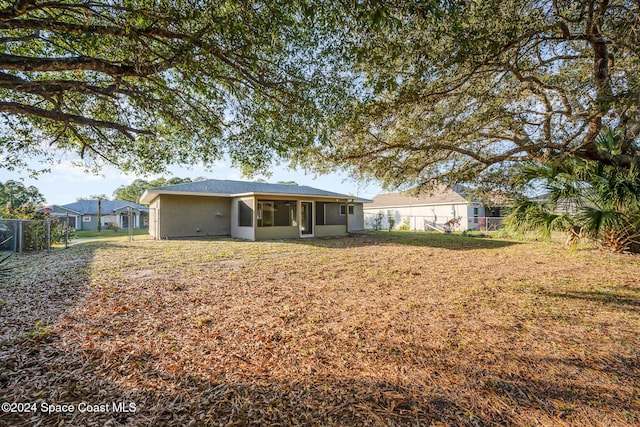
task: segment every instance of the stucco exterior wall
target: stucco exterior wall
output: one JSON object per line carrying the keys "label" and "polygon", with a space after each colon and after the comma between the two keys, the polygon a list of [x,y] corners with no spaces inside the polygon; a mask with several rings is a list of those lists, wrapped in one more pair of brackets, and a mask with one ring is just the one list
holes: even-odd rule
{"label": "stucco exterior wall", "polygon": [[229,198],[198,196],[159,195],[160,208],[159,238],[192,237],[219,236],[230,235],[231,231],[230,226],[231,204]]}
{"label": "stucco exterior wall", "polygon": [[[255,233],[254,229],[256,222],[256,208],[253,197],[237,197],[232,199],[231,200],[231,212],[230,216],[231,232],[231,237],[255,241]],[[244,202],[253,209],[253,215],[252,226],[238,226],[238,204],[239,200]]]}
{"label": "stucco exterior wall", "polygon": [[157,198],[153,199],[149,205],[149,233],[152,237],[156,239],[160,238],[159,219],[158,214],[160,207],[160,197],[155,197]]}
{"label": "stucco exterior wall", "polygon": [[363,209],[363,203],[353,203],[354,209],[354,215],[349,215],[348,222],[349,231],[362,231],[365,229]]}
{"label": "stucco exterior wall", "polygon": [[342,236],[347,234],[346,225],[316,225],[315,230],[314,237]]}
{"label": "stucco exterior wall", "polygon": [[[477,206],[469,205],[467,208],[467,212],[466,216],[467,222],[467,229],[473,230],[478,228],[479,221],[482,217],[486,216],[485,208],[481,206]],[[477,208],[477,216],[474,215],[474,207]]]}
{"label": "stucco exterior wall", "polygon": [[290,239],[299,237],[299,231],[297,226],[274,226],[272,227],[257,227],[255,231],[255,239],[259,240]]}

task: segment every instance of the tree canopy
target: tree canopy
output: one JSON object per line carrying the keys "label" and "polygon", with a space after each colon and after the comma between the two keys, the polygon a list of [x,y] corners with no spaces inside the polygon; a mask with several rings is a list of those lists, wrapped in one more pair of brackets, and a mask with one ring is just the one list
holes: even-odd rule
{"label": "tree canopy", "polygon": [[98,200],[110,200],[108,196],[106,194],[102,193],[103,194],[94,194],[87,196],[78,197],[77,196],[76,201],[81,202],[79,201]]}
{"label": "tree canopy", "polygon": [[[489,0],[480,2],[461,1],[397,2],[379,10],[377,22],[367,26],[357,21],[347,21],[344,39],[352,48],[355,71],[362,89],[360,98],[334,126],[315,153],[326,164],[346,167],[358,173],[379,178],[389,186],[418,184],[427,187],[438,181],[448,184],[488,181],[494,186],[505,184],[522,163],[532,161],[542,164],[560,156],[573,156],[627,168],[638,154],[640,85],[638,77],[640,73],[640,5],[637,1],[617,0]],[[607,127],[615,128],[620,137],[616,151],[601,149],[596,143],[597,136]]]}
{"label": "tree canopy", "polygon": [[225,154],[246,171],[264,170],[274,159],[285,158],[292,150],[312,144],[320,119],[335,108],[334,86],[320,83],[340,80],[322,54],[322,44],[317,40],[324,31],[314,20],[312,7],[304,2],[261,2],[198,0],[117,0],[102,2],[79,0],[52,1],[36,0],[4,0],[0,5],[0,164],[11,169],[24,167],[29,156],[54,163],[65,153],[77,153],[89,168],[111,162],[124,170],[159,171],[169,164],[211,164]]}
{"label": "tree canopy", "polygon": [[[379,178],[386,186],[473,183],[505,184],[524,161],[543,163],[560,156],[574,156],[627,168],[638,154],[640,74],[640,3],[628,0],[472,0],[380,2],[325,2],[318,0],[259,2],[199,0],[115,0],[110,2],[15,0],[0,2],[0,116],[0,162],[8,168],[24,167],[29,155],[55,162],[63,152],[76,152],[90,165],[113,162],[122,169],[154,172],[174,163],[210,165],[224,155],[248,174],[267,171],[273,161],[294,159],[296,163],[321,171],[344,167],[361,176]],[[616,150],[603,150],[595,143],[599,134],[609,126],[622,136]]]}
{"label": "tree canopy", "polygon": [[45,198],[35,186],[26,186],[19,181],[9,180],[4,183],[0,182],[0,208],[8,207],[17,208],[29,204],[37,206],[42,204],[45,202]]}
{"label": "tree canopy", "polygon": [[178,184],[204,180],[206,178],[198,177],[194,179],[174,177],[170,178],[162,177],[149,181],[142,179],[136,179],[131,184],[124,186],[120,186],[113,192],[114,200],[130,201],[136,203],[140,203],[140,198],[144,191],[151,188]]}

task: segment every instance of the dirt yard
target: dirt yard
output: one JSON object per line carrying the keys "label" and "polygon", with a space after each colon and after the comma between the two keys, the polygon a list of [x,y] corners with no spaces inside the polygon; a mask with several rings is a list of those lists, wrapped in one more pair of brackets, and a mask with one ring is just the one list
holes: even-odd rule
{"label": "dirt yard", "polygon": [[623,426],[640,424],[640,257],[587,250],[569,251],[560,245],[430,234],[384,233],[347,238],[255,243],[230,240],[105,242],[86,243],[48,254],[22,255],[13,259],[17,269],[11,281],[0,286],[0,381],[1,425],[141,425],[469,425]]}

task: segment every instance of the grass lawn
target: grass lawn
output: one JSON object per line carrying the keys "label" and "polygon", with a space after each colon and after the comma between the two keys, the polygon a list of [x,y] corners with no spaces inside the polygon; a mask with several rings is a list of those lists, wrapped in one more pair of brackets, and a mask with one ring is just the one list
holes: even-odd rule
{"label": "grass lawn", "polygon": [[[75,235],[76,239],[98,239],[105,238],[103,239],[122,238],[128,238],[128,229],[121,229],[116,232],[110,229],[105,229],[100,232],[96,230],[76,230]],[[140,229],[134,229],[134,236],[149,236],[148,228],[142,228]]]}
{"label": "grass lawn", "polygon": [[110,421],[111,425],[500,425],[639,425],[640,415],[640,257],[585,250],[570,252],[555,244],[514,242],[465,236],[418,233],[383,233],[346,238],[274,242],[246,242],[228,239],[192,241],[99,241],[76,245],[65,251],[17,256],[13,261],[18,267],[11,282],[0,287],[0,366],[0,401],[70,404],[135,403],[135,412],[96,412],[1,414],[0,425],[101,425]]}

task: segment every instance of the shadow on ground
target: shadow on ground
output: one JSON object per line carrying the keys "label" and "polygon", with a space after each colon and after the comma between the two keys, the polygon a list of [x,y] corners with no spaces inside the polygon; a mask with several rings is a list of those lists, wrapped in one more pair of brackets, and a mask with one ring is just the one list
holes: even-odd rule
{"label": "shadow on ground", "polygon": [[288,242],[327,248],[337,248],[378,245],[394,245],[424,247],[428,247],[453,250],[470,250],[497,249],[522,244],[521,242],[512,241],[488,237],[474,237],[470,235],[434,233],[428,232],[389,232],[382,231],[378,232],[353,233],[350,237],[333,237],[306,239],[300,239],[284,240]]}

